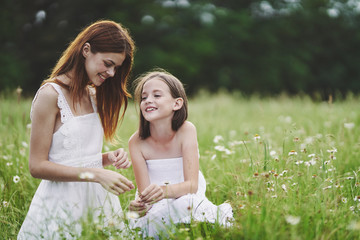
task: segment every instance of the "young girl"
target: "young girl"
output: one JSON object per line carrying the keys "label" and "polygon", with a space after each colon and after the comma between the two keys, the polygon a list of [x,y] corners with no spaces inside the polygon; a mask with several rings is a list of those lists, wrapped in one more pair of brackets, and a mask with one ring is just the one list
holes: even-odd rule
{"label": "young girl", "polygon": [[133,228],[141,228],[144,236],[155,237],[171,223],[189,223],[192,219],[200,221],[216,222],[227,226],[231,224],[229,220],[233,219],[232,208],[228,203],[224,203],[219,206],[214,205],[205,197],[206,185],[205,179],[199,169],[199,159],[196,127],[187,120],[187,98],[182,84],[177,78],[166,72],[161,70],[149,73],[139,78],[135,92],[135,99],[140,105],[140,123],[139,130],[133,134],[129,141],[129,148],[138,190],[136,197],[130,204],[130,210],[138,212],[142,217],[131,223]]}
{"label": "young girl", "polygon": [[127,80],[132,67],[133,61],[134,44],[126,29],[113,21],[98,21],[84,29],[67,48],[53,70],[49,79],[44,81],[33,101],[31,112],[32,126],[30,144],[29,167],[31,175],[42,180],[34,196],[27,215],[18,235],[18,239],[68,239],[77,238],[81,230],[80,219],[90,216],[103,220],[105,225],[110,218],[123,213],[117,196],[134,188],[133,183],[115,171],[103,169],[103,167],[112,164],[118,168],[127,168],[131,165],[123,148],[116,151],[102,154],[103,135],[108,141],[113,139],[119,121],[126,110],[128,93],[126,89]]}

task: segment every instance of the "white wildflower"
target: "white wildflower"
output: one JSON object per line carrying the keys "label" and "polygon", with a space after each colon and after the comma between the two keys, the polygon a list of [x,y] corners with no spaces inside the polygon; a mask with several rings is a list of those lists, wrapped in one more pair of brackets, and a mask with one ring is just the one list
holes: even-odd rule
{"label": "white wildflower", "polygon": [[298,216],[293,216],[289,215],[285,217],[287,223],[288,223],[292,225],[297,225],[300,221],[301,218]]}
{"label": "white wildflower", "polygon": [[336,148],[332,148],[334,149],[327,150],[327,152],[332,153],[336,153],[337,151],[337,149]]}
{"label": "white wildflower", "polygon": [[343,203],[347,203],[347,198],[343,197],[342,196],[341,200]]}
{"label": "white wildflower", "polygon": [[328,187],[324,187],[323,190],[331,189],[333,187],[331,186],[326,186]]}
{"label": "white wildflower", "polygon": [[85,180],[90,180],[95,178],[93,177],[95,177],[93,173],[89,172],[83,172],[79,174],[79,178]]}
{"label": "white wildflower", "polygon": [[213,154],[211,158],[211,160],[215,160],[217,156],[216,154]]}
{"label": "white wildflower", "polygon": [[313,159],[312,158],[309,162],[311,165],[315,165],[316,163],[317,162]]}
{"label": "white wildflower", "polygon": [[13,177],[13,181],[14,183],[18,183],[20,181],[20,177],[16,175],[16,176]]}
{"label": "white wildflower", "polygon": [[303,162],[301,159],[300,161],[296,161],[295,164],[298,165],[302,164]]}
{"label": "white wildflower", "polygon": [[261,137],[259,136],[261,135],[255,134],[254,139],[256,141],[260,140]]}
{"label": "white wildflower", "polygon": [[9,202],[5,201],[2,202],[3,207],[8,207],[9,206]]}
{"label": "white wildflower", "polygon": [[218,142],[219,144],[219,142],[224,140],[222,136],[220,135],[216,135],[213,140],[213,142],[217,144]]}
{"label": "white wildflower", "polygon": [[288,155],[290,156],[299,154],[294,150],[291,150]]}
{"label": "white wildflower", "polygon": [[356,125],[352,122],[348,122],[350,123],[344,123],[344,126],[345,128],[350,130],[354,128],[355,126]]}
{"label": "white wildflower", "polygon": [[231,141],[230,143],[229,141],[229,146],[232,147],[233,147],[244,144],[244,141]]}
{"label": "white wildflower", "polygon": [[286,193],[287,191],[287,189],[285,184],[282,184],[281,187]]}
{"label": "white wildflower", "polygon": [[21,145],[26,148],[28,147],[28,144],[24,141],[23,142],[22,140]]}
{"label": "white wildflower", "polygon": [[128,211],[126,214],[126,217],[129,219],[138,219],[139,218],[139,214],[136,212],[132,211]]}
{"label": "white wildflower", "polygon": [[224,152],[226,148],[223,146],[218,145],[213,148],[218,151]]}

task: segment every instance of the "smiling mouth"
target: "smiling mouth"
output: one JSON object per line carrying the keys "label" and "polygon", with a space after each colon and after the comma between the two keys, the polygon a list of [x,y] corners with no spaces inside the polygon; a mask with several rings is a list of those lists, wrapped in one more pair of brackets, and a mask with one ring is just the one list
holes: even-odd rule
{"label": "smiling mouth", "polygon": [[150,112],[155,110],[158,108],[153,107],[149,107],[145,109],[146,112]]}
{"label": "smiling mouth", "polygon": [[106,77],[102,76],[104,75],[98,74],[102,80],[106,80]]}

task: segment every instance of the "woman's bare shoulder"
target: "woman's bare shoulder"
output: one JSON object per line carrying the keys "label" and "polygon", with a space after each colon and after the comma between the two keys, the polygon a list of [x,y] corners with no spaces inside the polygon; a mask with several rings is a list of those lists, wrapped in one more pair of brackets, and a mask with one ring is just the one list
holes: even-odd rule
{"label": "woman's bare shoulder", "polygon": [[36,97],[36,99],[34,99],[33,107],[35,112],[38,110],[47,111],[53,109],[57,111],[57,106],[58,94],[57,92],[51,84],[47,84],[40,88]]}

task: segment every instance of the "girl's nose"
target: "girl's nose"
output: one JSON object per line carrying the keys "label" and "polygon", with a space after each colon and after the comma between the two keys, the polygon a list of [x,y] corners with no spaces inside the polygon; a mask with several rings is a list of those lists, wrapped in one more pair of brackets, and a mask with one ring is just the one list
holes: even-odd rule
{"label": "girl's nose", "polygon": [[146,103],[152,103],[153,101],[151,96],[148,96],[146,99]]}

